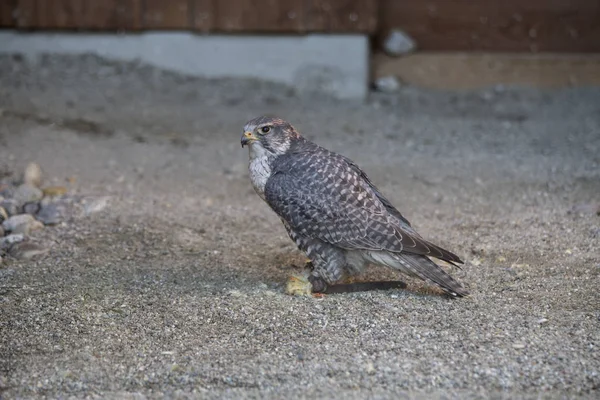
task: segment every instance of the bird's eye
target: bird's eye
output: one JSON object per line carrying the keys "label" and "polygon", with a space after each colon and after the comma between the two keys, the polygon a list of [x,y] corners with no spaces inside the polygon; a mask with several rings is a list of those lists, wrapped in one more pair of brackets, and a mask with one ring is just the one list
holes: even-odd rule
{"label": "bird's eye", "polygon": [[271,128],[269,126],[265,126],[261,128],[261,132],[264,134],[266,134],[270,132]]}

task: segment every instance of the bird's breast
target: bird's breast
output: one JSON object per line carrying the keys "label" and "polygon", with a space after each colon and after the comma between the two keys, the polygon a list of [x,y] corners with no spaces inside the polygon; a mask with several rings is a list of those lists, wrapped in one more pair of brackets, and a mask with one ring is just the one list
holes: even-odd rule
{"label": "bird's breast", "polygon": [[260,197],[265,200],[264,190],[268,179],[271,175],[271,168],[267,157],[258,157],[250,160],[249,165],[249,173],[251,182],[255,190]]}

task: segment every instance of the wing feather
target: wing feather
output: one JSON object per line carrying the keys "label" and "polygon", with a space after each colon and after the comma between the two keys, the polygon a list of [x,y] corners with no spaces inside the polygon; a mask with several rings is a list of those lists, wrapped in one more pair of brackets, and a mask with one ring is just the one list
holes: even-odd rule
{"label": "wing feather", "polygon": [[382,250],[397,253],[404,252],[435,257],[453,263],[462,263],[459,257],[450,252],[428,242],[421,237],[401,214],[379,191],[370,181],[363,171],[344,157],[329,153],[326,160],[312,158],[311,163],[307,163],[296,160],[287,163],[286,167],[277,169],[268,180],[265,187],[265,198],[270,207],[295,231],[308,237],[315,238],[347,249]]}

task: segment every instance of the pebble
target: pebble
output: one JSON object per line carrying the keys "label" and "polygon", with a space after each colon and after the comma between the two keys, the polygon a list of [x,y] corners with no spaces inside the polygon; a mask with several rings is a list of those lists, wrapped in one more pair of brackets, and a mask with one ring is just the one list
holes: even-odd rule
{"label": "pebble", "polygon": [[548,320],[547,318],[542,318],[538,320],[537,323],[539,324],[543,324],[549,321]]}
{"label": "pebble", "polygon": [[25,240],[25,236],[22,234],[11,234],[7,236],[0,239],[0,248],[1,250],[5,250],[11,247],[13,244],[21,242]]}
{"label": "pebble", "polygon": [[24,172],[24,182],[35,187],[41,186],[42,180],[42,170],[38,163],[33,163],[28,164]]}
{"label": "pebble", "polygon": [[14,231],[18,226],[31,223],[36,220],[30,215],[28,214],[21,214],[12,216],[3,222],[2,227],[7,231]]}
{"label": "pebble", "polygon": [[381,92],[388,93],[393,93],[398,91],[401,86],[400,82],[397,77],[392,75],[388,76],[381,77],[375,80],[374,85],[376,90]]}
{"label": "pebble", "polygon": [[65,218],[67,211],[67,205],[63,202],[51,202],[44,204],[43,202],[41,207],[36,216],[37,219],[46,225],[54,225],[60,223]]}
{"label": "pebble", "polygon": [[[39,221],[34,219],[34,220],[28,223],[23,224],[19,225],[13,230],[12,229],[12,233],[18,233],[22,234],[27,235],[34,231],[39,230],[44,228],[44,224],[43,223]],[[26,215],[28,214],[23,214]]]}
{"label": "pebble", "polygon": [[38,188],[26,183],[19,186],[14,193],[13,197],[19,207],[25,204],[25,203],[34,202],[41,200],[44,196],[42,191]]}
{"label": "pebble", "polygon": [[23,207],[23,213],[27,214],[34,215],[39,211],[40,207],[39,203],[35,202],[29,202],[31,203],[26,203]]}
{"label": "pebble", "polygon": [[13,257],[17,259],[24,260],[29,260],[45,254],[49,251],[45,248],[35,243],[29,242],[19,242],[10,247],[8,254]]}
{"label": "pebble", "polygon": [[2,207],[0,207],[0,224],[4,222],[7,218],[8,220],[8,214],[6,210]]}
{"label": "pebble", "polygon": [[392,30],[389,34],[385,40],[384,45],[384,50],[388,55],[393,56],[399,56],[410,53],[416,49],[416,43],[408,34],[401,30]]}
{"label": "pebble", "polygon": [[18,214],[18,203],[13,199],[6,199],[0,203],[0,207],[4,209],[8,215],[8,216],[12,216]]}

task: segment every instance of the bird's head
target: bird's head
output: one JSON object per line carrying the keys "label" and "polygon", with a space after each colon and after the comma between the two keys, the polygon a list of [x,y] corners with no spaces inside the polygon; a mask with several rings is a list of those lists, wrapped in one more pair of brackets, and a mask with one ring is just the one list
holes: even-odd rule
{"label": "bird's head", "polygon": [[261,116],[246,123],[241,139],[241,143],[242,147],[248,144],[251,154],[260,155],[262,154],[275,156],[283,154],[289,149],[293,140],[301,137],[291,124],[281,119],[273,117]]}

